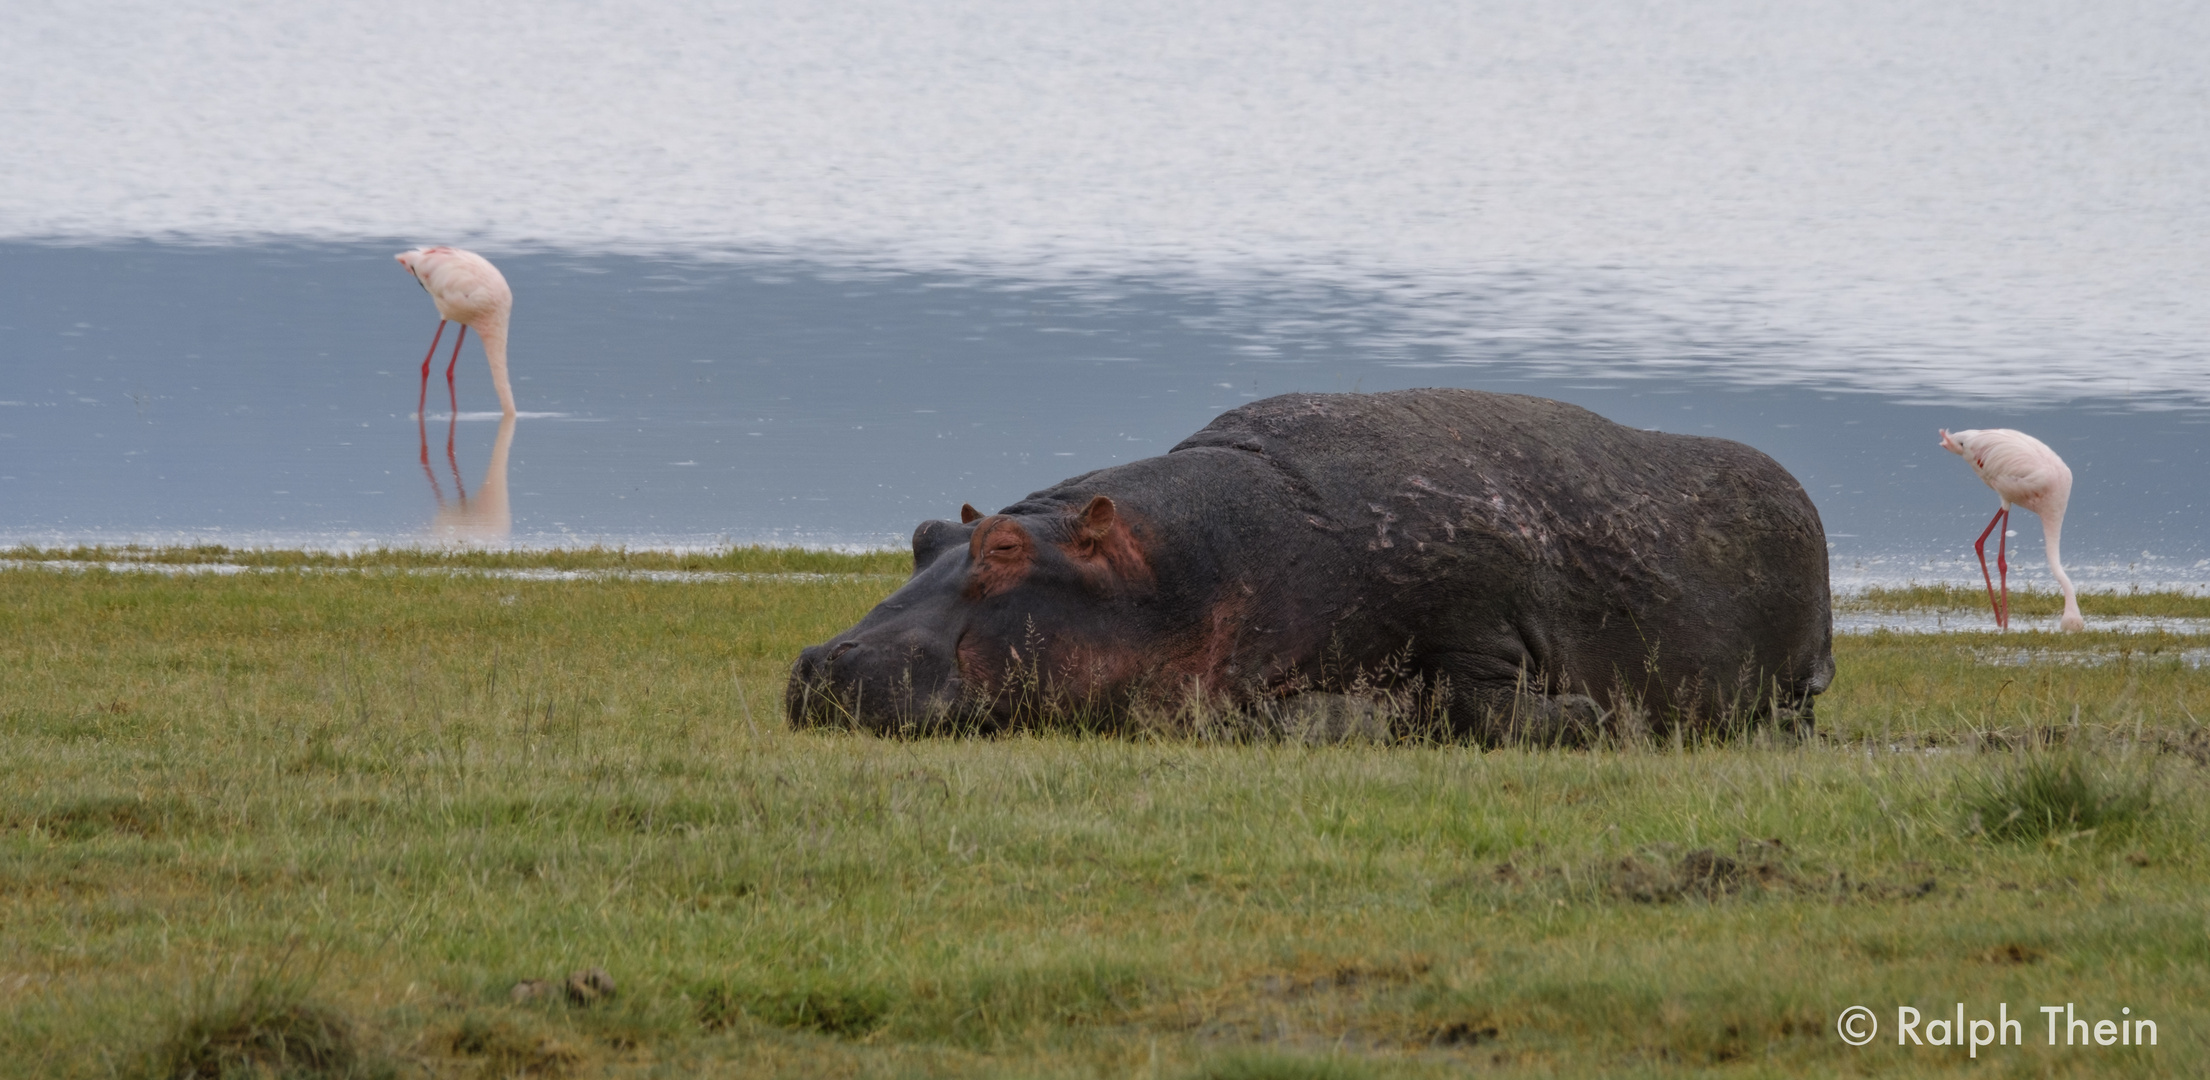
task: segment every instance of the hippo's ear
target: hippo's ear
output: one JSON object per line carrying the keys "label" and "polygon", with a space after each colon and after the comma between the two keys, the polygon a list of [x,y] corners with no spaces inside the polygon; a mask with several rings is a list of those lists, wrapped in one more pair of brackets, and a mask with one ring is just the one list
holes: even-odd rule
{"label": "hippo's ear", "polygon": [[1099,494],[1073,514],[1071,537],[1060,547],[1096,587],[1108,591],[1127,585],[1150,582],[1152,575],[1146,556],[1130,525],[1111,498]]}
{"label": "hippo's ear", "polygon": [[1100,495],[1094,497],[1079,515],[1078,534],[1085,540],[1095,542],[1109,536],[1117,520],[1117,507],[1109,497]]}
{"label": "hippo's ear", "polygon": [[930,520],[922,522],[916,529],[912,538],[914,562],[914,574],[918,574],[944,552],[964,544],[966,530],[961,526],[942,520]]}
{"label": "hippo's ear", "polygon": [[961,524],[971,524],[984,516],[970,504],[963,504],[961,508]]}

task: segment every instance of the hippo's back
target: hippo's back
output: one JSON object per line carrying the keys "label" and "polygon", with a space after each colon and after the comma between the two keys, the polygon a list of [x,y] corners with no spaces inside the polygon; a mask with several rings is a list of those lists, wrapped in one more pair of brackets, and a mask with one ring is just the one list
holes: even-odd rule
{"label": "hippo's back", "polygon": [[1355,575],[1395,620],[1424,634],[1431,648],[1497,654],[1499,637],[1520,641],[1527,661],[1591,692],[1634,671],[1641,694],[1671,695],[1691,681],[1707,688],[1750,671],[1797,697],[1822,691],[1832,671],[1828,572],[1823,527],[1803,487],[1772,458],[1739,442],[1631,429],[1573,405],[1541,398],[1454,389],[1425,389],[1365,395],[1295,394],[1266,399],[1224,414],[1170,451],[1231,450],[1261,455],[1279,473],[1306,520],[1341,537],[1340,573]]}

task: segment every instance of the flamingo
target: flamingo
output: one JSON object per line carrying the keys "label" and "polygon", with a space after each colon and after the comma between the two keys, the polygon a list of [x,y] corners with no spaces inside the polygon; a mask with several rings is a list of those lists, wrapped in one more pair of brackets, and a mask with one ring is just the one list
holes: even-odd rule
{"label": "flamingo", "polygon": [[[2005,555],[2010,507],[2015,504],[2035,512],[2043,523],[2047,561],[2065,597],[2060,626],[2068,632],[2085,629],[2073,584],[2061,565],[2059,547],[2062,521],[2072,484],[2071,470],[2050,447],[2030,435],[2012,429],[1980,429],[1952,432],[1941,430],[1941,446],[1963,457],[1979,478],[1998,494],[2001,502],[1997,513],[1975,543],[1998,627],[2008,629],[2007,563]],[[1989,578],[1984,549],[1986,536],[2000,527],[2006,534],[1999,539],[1997,570],[2002,576],[2002,599],[1997,601],[1995,582]]]}
{"label": "flamingo", "polygon": [[513,295],[504,277],[492,263],[473,252],[445,246],[412,249],[394,256],[430,295],[442,318],[423,365],[418,417],[425,403],[431,365],[447,321],[461,323],[446,376],[453,409],[457,415],[457,392],[454,387],[454,371],[467,329],[474,326],[480,336],[505,418],[517,415],[507,373],[506,346]]}

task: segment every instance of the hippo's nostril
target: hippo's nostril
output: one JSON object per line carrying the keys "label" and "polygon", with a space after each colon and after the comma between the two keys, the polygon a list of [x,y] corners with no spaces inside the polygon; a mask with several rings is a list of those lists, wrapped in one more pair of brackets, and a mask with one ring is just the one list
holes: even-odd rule
{"label": "hippo's nostril", "polygon": [[849,640],[838,644],[832,649],[827,658],[832,661],[849,651],[859,646],[859,642]]}

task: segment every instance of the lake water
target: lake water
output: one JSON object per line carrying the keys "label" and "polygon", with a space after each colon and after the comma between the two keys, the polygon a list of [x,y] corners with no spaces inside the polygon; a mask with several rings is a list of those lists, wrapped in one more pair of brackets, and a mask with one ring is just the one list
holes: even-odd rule
{"label": "lake water", "polygon": [[[918,520],[1002,505],[1074,473],[1162,451],[1227,407],[1280,391],[1465,386],[1558,396],[1636,426],[1737,438],[1774,454],[1811,490],[1831,534],[1838,581],[1962,580],[1994,497],[1934,441],[1936,427],[2019,426],[2062,452],[2078,478],[2064,551],[2091,584],[2210,584],[2210,64],[2210,9],[2174,2],[2079,10],[2008,5],[1556,6],[1034,5],[657,5],[653,12],[392,3],[361,11],[245,14],[223,5],[9,6],[0,24],[0,433],[0,542],[197,541],[345,546],[465,539],[528,544],[901,543]],[[522,419],[503,432],[472,334],[453,421],[438,390],[417,420],[418,371],[436,315],[390,254],[442,241],[493,256],[517,290],[512,366]],[[2036,522],[2019,515],[2020,579],[2045,581]]]}

